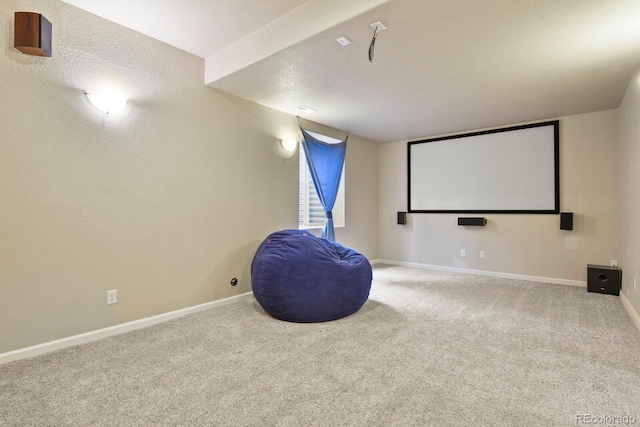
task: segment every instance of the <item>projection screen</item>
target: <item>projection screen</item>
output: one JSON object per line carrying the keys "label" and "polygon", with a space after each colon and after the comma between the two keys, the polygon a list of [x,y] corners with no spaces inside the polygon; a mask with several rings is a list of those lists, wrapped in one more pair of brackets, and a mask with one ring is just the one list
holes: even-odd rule
{"label": "projection screen", "polygon": [[408,142],[408,213],[522,213],[555,214],[560,213],[559,198],[559,121],[539,123],[418,141]]}

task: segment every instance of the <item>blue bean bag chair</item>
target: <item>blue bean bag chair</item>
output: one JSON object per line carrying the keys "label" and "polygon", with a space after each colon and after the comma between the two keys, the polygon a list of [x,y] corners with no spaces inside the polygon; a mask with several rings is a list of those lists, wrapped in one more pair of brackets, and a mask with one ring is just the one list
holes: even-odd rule
{"label": "blue bean bag chair", "polygon": [[278,319],[294,322],[322,322],[338,319],[357,312],[368,299],[372,280],[372,269],[366,257],[353,250],[327,240],[319,238],[304,230],[284,230],[270,234],[258,248],[251,265],[251,279],[254,296],[267,313]]}

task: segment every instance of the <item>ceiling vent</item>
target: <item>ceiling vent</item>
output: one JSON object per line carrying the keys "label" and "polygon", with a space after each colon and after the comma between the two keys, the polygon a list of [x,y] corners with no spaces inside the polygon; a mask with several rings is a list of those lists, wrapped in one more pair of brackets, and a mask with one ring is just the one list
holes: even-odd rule
{"label": "ceiling vent", "polygon": [[351,41],[345,37],[343,36],[340,37],[335,40],[341,45],[343,46],[347,46],[347,45],[351,44]]}

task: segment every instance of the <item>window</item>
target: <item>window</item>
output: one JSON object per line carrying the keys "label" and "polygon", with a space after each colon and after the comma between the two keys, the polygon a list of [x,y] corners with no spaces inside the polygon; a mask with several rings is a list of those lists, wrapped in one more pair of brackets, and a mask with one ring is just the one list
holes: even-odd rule
{"label": "window", "polygon": [[[325,221],[325,214],[322,206],[320,202],[307,166],[305,153],[301,143],[299,151],[299,228],[303,229],[308,228],[320,228],[324,227]],[[340,184],[333,211],[334,227],[345,227],[345,168],[343,167]],[[329,143],[338,143],[342,141],[327,136],[307,131],[312,136],[322,141]]]}

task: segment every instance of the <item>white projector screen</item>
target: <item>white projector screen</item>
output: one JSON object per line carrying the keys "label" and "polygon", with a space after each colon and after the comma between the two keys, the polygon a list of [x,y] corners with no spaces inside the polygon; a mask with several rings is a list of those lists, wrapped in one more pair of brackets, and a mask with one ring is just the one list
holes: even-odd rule
{"label": "white projector screen", "polygon": [[408,212],[415,213],[528,213],[559,214],[559,121],[546,122],[418,141],[408,142]]}

